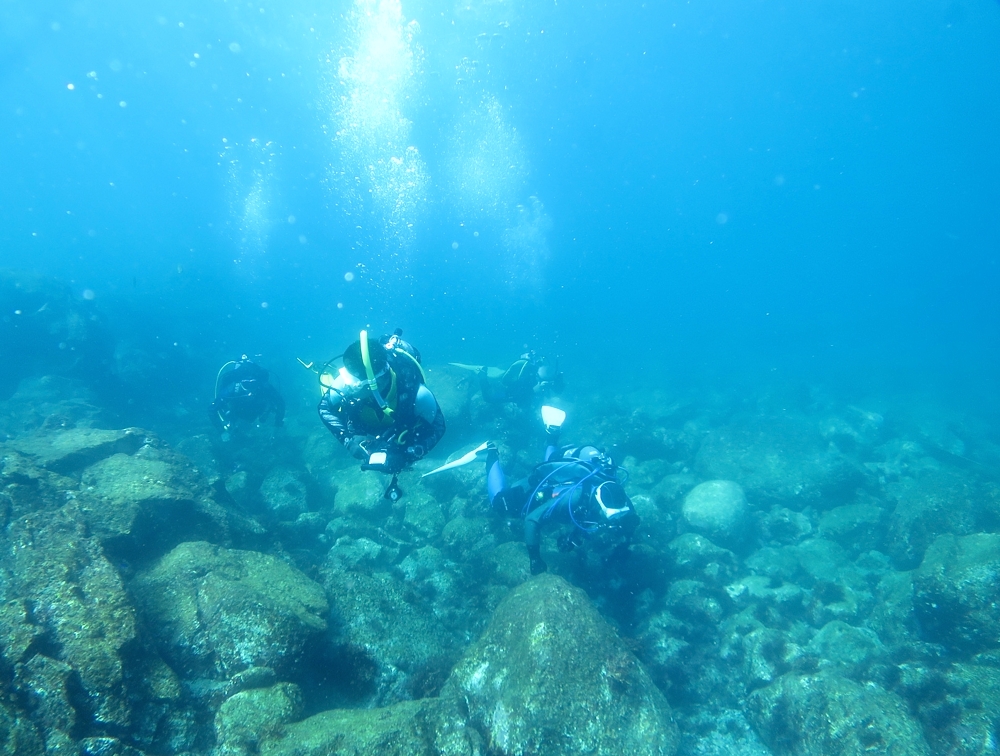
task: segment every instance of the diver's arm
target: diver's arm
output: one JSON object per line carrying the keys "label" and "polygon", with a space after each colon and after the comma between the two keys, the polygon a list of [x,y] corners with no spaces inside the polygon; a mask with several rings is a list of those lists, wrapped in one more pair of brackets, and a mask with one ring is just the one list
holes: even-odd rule
{"label": "diver's arm", "polygon": [[546,447],[543,459],[547,462],[557,455],[560,449],[559,441],[560,441],[560,427],[550,427],[546,429]]}
{"label": "diver's arm", "polygon": [[414,410],[416,418],[415,424],[406,438],[406,454],[411,462],[422,457],[435,446],[444,434],[446,428],[444,416],[436,399],[431,391],[426,386],[422,385],[418,388],[414,403]]}
{"label": "diver's arm", "polygon": [[209,407],[209,417],[213,426],[220,432],[224,430],[224,423],[222,415],[223,406],[220,400],[216,399]]}
{"label": "diver's arm", "polygon": [[350,432],[345,415],[344,397],[337,391],[326,390],[319,404],[318,410],[321,420],[331,432],[350,452],[354,456],[359,459],[367,459],[368,453],[361,447],[361,443],[366,437],[356,435]]}

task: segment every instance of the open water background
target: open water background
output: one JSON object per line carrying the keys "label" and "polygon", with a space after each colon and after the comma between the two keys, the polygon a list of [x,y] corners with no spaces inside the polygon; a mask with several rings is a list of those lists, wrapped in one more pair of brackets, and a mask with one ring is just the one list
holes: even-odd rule
{"label": "open water background", "polygon": [[362,325],[402,327],[430,361],[505,364],[527,345],[561,358],[571,381],[633,387],[694,385],[753,392],[772,384],[823,387],[848,398],[875,395],[892,400],[914,392],[979,412],[992,411],[998,373],[1000,206],[1000,4],[984,0],[848,2],[456,2],[30,2],[5,0],[0,9],[0,254],[2,265],[59,276],[96,302],[120,337],[158,356],[163,401],[185,400],[210,385],[214,366],[243,352],[260,353],[277,373],[297,376],[293,356],[319,360],[338,353]]}

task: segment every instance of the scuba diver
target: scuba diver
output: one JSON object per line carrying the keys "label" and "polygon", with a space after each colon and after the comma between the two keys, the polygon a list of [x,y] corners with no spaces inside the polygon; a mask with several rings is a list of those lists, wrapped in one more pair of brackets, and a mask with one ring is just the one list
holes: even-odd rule
{"label": "scuba diver", "polygon": [[477,372],[483,397],[486,402],[493,404],[513,402],[522,406],[529,405],[536,396],[546,396],[551,393],[560,393],[563,388],[563,375],[558,369],[558,365],[550,365],[533,351],[521,355],[506,371],[498,376],[499,380],[495,380],[490,368],[484,367]]}
{"label": "scuba diver", "polygon": [[215,397],[209,409],[210,418],[213,424],[222,434],[222,441],[229,441],[230,431],[254,425],[263,420],[270,412],[274,412],[274,426],[282,426],[285,412],[285,402],[277,390],[269,381],[269,372],[245,355],[238,361],[231,361],[224,364],[217,375]]}
{"label": "scuba diver", "polygon": [[488,493],[493,510],[505,516],[524,519],[524,534],[532,576],[546,571],[547,567],[540,554],[541,528],[547,523],[573,526],[558,538],[559,551],[567,552],[582,544],[583,539],[604,530],[620,533],[627,542],[640,520],[622,486],[625,471],[618,467],[612,459],[594,446],[559,446],[559,433],[566,412],[550,406],[543,406],[542,415],[548,437],[544,460],[535,466],[526,479],[507,486],[496,446],[492,444],[485,445]]}
{"label": "scuba diver", "polygon": [[426,385],[418,351],[401,337],[403,332],[397,328],[393,335],[375,340],[362,330],[359,340],[351,344],[342,355],[344,365],[330,383],[322,382],[326,373],[321,373],[321,382],[325,389],[317,410],[324,424],[355,458],[363,460],[362,469],[384,472],[394,476],[384,495],[394,502],[402,495],[396,481],[396,474],[421,458],[436,445],[445,432],[445,421],[438,402]]}

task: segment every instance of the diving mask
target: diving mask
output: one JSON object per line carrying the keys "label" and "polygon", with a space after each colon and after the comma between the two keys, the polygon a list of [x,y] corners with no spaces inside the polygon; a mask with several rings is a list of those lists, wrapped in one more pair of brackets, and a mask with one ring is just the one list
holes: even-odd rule
{"label": "diving mask", "polygon": [[613,481],[607,481],[602,483],[595,489],[594,498],[605,518],[609,520],[629,512],[631,508],[631,501],[620,484]]}

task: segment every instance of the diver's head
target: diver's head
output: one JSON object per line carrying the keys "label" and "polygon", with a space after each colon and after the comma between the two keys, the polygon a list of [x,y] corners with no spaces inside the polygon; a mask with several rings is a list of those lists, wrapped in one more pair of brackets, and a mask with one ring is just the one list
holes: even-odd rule
{"label": "diver's head", "polygon": [[632,504],[623,487],[616,481],[605,481],[594,489],[593,498],[602,517],[606,521],[613,521],[628,513],[632,508]]}
{"label": "diver's head", "polygon": [[600,449],[591,445],[586,445],[570,451],[568,455],[580,461],[596,467],[614,467],[614,463],[612,459]]}
{"label": "diver's head", "polygon": [[[391,384],[391,373],[383,346],[375,339],[368,336],[366,331],[362,331],[361,338],[348,346],[343,355],[344,366],[349,374],[361,384],[368,384],[370,379],[375,379],[379,391],[388,391]],[[362,338],[366,342],[362,346]]]}

